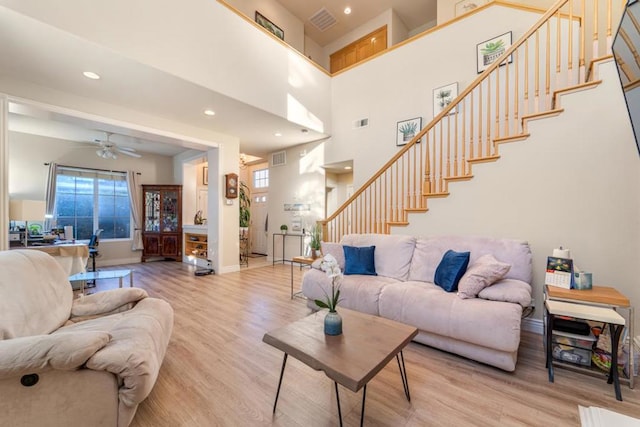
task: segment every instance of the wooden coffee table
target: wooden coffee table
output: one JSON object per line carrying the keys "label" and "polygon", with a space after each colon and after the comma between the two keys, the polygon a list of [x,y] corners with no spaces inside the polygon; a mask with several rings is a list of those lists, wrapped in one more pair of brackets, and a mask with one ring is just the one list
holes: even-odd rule
{"label": "wooden coffee table", "polygon": [[340,423],[342,427],[342,420],[338,387],[338,383],[355,393],[363,388],[361,419],[363,425],[367,383],[395,357],[398,363],[401,379],[406,397],[410,401],[409,388],[402,350],[418,333],[417,328],[383,318],[341,308],[337,309],[343,319],[343,334],[338,336],[329,336],[324,334],[324,318],[327,311],[320,311],[283,327],[267,333],[263,336],[263,341],[284,352],[284,356],[273,411],[275,413],[287,359],[290,355],[316,370],[322,370],[334,382]]}

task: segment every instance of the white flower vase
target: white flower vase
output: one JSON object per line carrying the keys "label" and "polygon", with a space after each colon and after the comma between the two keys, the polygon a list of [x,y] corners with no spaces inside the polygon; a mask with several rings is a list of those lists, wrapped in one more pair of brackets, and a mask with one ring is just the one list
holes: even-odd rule
{"label": "white flower vase", "polygon": [[327,335],[336,336],[342,334],[342,319],[338,312],[331,312],[331,311],[326,314],[324,321],[324,333]]}

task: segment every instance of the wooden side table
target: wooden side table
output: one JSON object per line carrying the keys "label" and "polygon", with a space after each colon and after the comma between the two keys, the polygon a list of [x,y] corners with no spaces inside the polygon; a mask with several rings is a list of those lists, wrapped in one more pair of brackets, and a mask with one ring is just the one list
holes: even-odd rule
{"label": "wooden side table", "polygon": [[627,324],[629,341],[628,363],[629,367],[629,379],[622,378],[621,381],[628,381],[629,388],[633,389],[634,385],[634,347],[633,342],[634,336],[634,308],[631,304],[629,299],[615,288],[606,286],[593,286],[592,289],[586,290],[566,289],[558,287],[545,285],[545,300],[561,301],[593,306],[609,308],[614,310],[623,309],[627,310],[628,320]]}
{"label": "wooden side table", "polygon": [[619,380],[617,362],[617,352],[620,336],[625,324],[625,319],[612,308],[594,306],[585,304],[564,302],[553,300],[545,300],[545,308],[547,315],[546,328],[546,365],[548,370],[549,382],[554,382],[554,367],[552,351],[553,343],[553,334],[555,319],[556,316],[567,316],[580,319],[602,322],[608,324],[610,329],[611,345],[611,363],[608,375],[608,383],[613,383],[616,397],[617,400],[622,401]]}
{"label": "wooden side table", "polygon": [[308,257],[301,256],[297,256],[292,258],[290,263],[291,265],[291,300],[295,296],[301,293],[302,292],[298,292],[294,294],[293,287],[293,273],[294,263],[299,265],[301,267],[305,265],[306,265],[310,266],[315,260],[315,259]]}

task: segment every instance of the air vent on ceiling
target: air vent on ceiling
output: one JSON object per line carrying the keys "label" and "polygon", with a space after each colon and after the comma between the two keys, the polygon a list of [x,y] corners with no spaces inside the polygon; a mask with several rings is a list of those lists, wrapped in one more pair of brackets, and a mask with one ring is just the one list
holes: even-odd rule
{"label": "air vent on ceiling", "polygon": [[324,7],[318,11],[312,16],[308,19],[315,27],[321,31],[324,31],[336,24],[337,22],[336,18]]}
{"label": "air vent on ceiling", "polygon": [[271,166],[278,166],[285,165],[286,163],[286,151],[282,151],[278,152],[272,153],[271,164]]}

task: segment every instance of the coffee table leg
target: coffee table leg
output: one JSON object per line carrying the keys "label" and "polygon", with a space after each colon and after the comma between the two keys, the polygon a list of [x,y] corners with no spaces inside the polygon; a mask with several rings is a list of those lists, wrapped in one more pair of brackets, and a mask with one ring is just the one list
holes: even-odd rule
{"label": "coffee table leg", "polygon": [[338,412],[339,420],[340,427],[342,427],[343,426],[341,412],[340,400],[339,397],[338,386],[337,382],[334,381],[336,395]]}
{"label": "coffee table leg", "polygon": [[366,383],[363,388],[362,408],[361,411],[361,419],[360,426],[363,427],[365,408],[366,390]]}
{"label": "coffee table leg", "polygon": [[273,414],[275,414],[276,410],[277,403],[281,386],[282,381],[285,368],[288,355],[286,352],[284,355],[282,367],[277,390],[276,396],[275,398],[273,410]]}
{"label": "coffee table leg", "polygon": [[[400,351],[396,356],[399,368],[405,394],[408,400],[409,402],[410,400],[410,394],[409,390],[407,374],[402,351]],[[364,402],[363,405],[364,407]]]}

